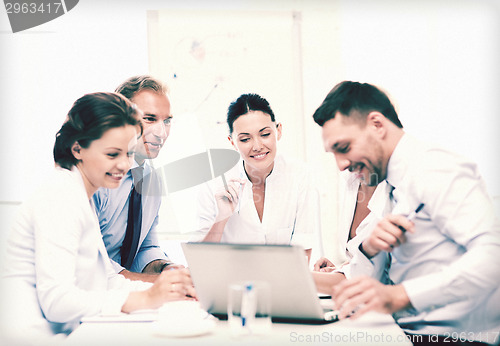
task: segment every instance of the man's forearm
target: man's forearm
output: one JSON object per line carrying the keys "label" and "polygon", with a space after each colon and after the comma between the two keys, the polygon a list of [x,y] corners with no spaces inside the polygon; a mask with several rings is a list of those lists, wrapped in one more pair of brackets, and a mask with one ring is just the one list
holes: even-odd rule
{"label": "man's forearm", "polygon": [[338,272],[332,273],[316,272],[312,272],[313,279],[316,286],[318,292],[331,295],[333,286],[346,279],[344,274]]}
{"label": "man's forearm", "polygon": [[126,278],[130,280],[139,281],[149,282],[154,283],[165,264],[170,263],[165,260],[155,260],[146,265],[141,273],[133,272],[129,271],[125,269],[118,273],[122,275]]}
{"label": "man's forearm", "polygon": [[153,274],[145,273],[141,273],[131,272],[125,269],[118,273],[122,275],[126,278],[130,280],[139,281],[149,282],[153,283],[158,277],[159,274],[155,273],[157,274],[151,273]]}
{"label": "man's forearm", "polygon": [[142,272],[142,273],[147,274],[157,274],[161,273],[165,266],[165,264],[171,263],[165,260],[159,259],[160,260],[155,260],[147,264],[144,268]]}
{"label": "man's forearm", "polygon": [[400,285],[389,285],[387,286],[389,289],[391,293],[392,298],[391,303],[391,312],[396,312],[405,309],[411,308],[412,306],[411,302],[405,289],[403,285],[399,284]]}

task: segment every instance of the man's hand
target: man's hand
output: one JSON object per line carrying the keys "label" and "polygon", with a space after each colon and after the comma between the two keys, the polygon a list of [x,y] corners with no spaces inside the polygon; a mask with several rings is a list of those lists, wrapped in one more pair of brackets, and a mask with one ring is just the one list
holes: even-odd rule
{"label": "man's hand", "polygon": [[340,312],[339,317],[341,319],[349,317],[354,319],[369,311],[375,311],[383,313],[392,313],[401,310],[410,306],[410,301],[403,286],[401,285],[385,285],[370,277],[364,276],[342,281],[333,287],[332,294],[332,299],[334,300],[336,307]]}
{"label": "man's hand", "polygon": [[318,259],[314,265],[313,270],[313,271],[326,272],[330,272],[336,269],[335,265],[329,260],[325,257],[321,257],[323,258]]}
{"label": "man's hand", "polygon": [[362,242],[360,249],[368,258],[371,258],[381,251],[391,252],[394,248],[406,242],[405,231],[412,233],[415,231],[413,222],[408,220],[404,215],[388,215],[381,220],[373,230],[367,239]]}

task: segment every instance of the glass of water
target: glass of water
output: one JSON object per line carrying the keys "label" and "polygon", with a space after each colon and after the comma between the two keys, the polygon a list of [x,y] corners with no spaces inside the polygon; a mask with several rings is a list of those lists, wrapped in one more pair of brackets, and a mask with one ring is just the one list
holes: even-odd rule
{"label": "glass of water", "polygon": [[231,335],[236,337],[247,335],[264,335],[269,333],[272,325],[271,318],[271,288],[269,283],[261,281],[249,281],[230,284],[228,290],[228,321],[231,331]]}

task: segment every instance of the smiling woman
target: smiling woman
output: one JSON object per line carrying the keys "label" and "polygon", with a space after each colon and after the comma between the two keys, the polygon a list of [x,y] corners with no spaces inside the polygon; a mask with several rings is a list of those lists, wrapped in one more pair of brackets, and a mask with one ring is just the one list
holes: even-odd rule
{"label": "smiling woman", "polygon": [[130,161],[137,141],[138,131],[142,132],[142,125],[136,116],[142,114],[119,94],[104,93],[96,93],[86,95],[76,101],[68,115],[68,119],[57,134],[53,152],[55,161],[57,165],[68,170],[77,169],[81,175],[89,199],[100,186],[116,188],[124,175],[130,167]]}
{"label": "smiling woman", "polygon": [[317,191],[312,186],[308,170],[303,164],[291,161],[277,154],[278,143],[282,135],[282,125],[276,122],[274,114],[267,100],[256,94],[243,94],[229,106],[227,120],[230,134],[228,138],[233,147],[241,156],[240,162],[226,174],[228,182],[223,186],[218,186],[214,181],[207,183],[200,193],[198,213],[199,221],[198,239],[209,242],[253,243],[276,244],[290,244],[301,245],[309,257],[319,224],[319,211]]}
{"label": "smiling woman", "polygon": [[122,179],[130,166],[137,140],[137,134],[136,129],[132,126],[122,126],[124,127],[112,128],[105,132],[100,139],[93,141],[88,148],[82,148],[77,141],[72,145],[72,151],[78,162],[76,166],[82,175],[89,199],[99,187],[114,188],[118,187]]}
{"label": "smiling woman", "polygon": [[99,187],[116,188],[130,167],[134,148],[142,132],[142,126],[139,118],[142,113],[129,101],[121,95],[113,93],[86,94],[75,102],[65,122],[57,134],[54,149],[55,171],[50,179],[21,207],[7,244],[6,268],[3,275],[4,300],[1,305],[7,316],[7,340],[20,344],[43,343],[45,338],[58,334],[69,334],[79,323],[82,317],[100,314],[114,314],[146,308],[157,308],[167,300],[180,299],[191,286],[190,278],[186,271],[179,270],[171,276],[160,275],[154,285],[129,281],[114,272],[101,237],[99,224],[90,198]]}

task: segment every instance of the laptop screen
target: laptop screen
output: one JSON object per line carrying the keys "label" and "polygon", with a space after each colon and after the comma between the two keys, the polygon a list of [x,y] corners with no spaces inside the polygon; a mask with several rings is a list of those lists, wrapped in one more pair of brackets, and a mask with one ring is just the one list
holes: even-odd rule
{"label": "laptop screen", "polygon": [[210,313],[220,316],[227,315],[227,295],[229,284],[245,281],[264,281],[269,283],[271,287],[272,313],[273,319],[294,319],[306,321],[324,321],[324,312],[321,306],[307,261],[304,249],[300,246],[284,245],[240,244],[206,243],[184,243],[182,245],[189,269],[202,307]]}

